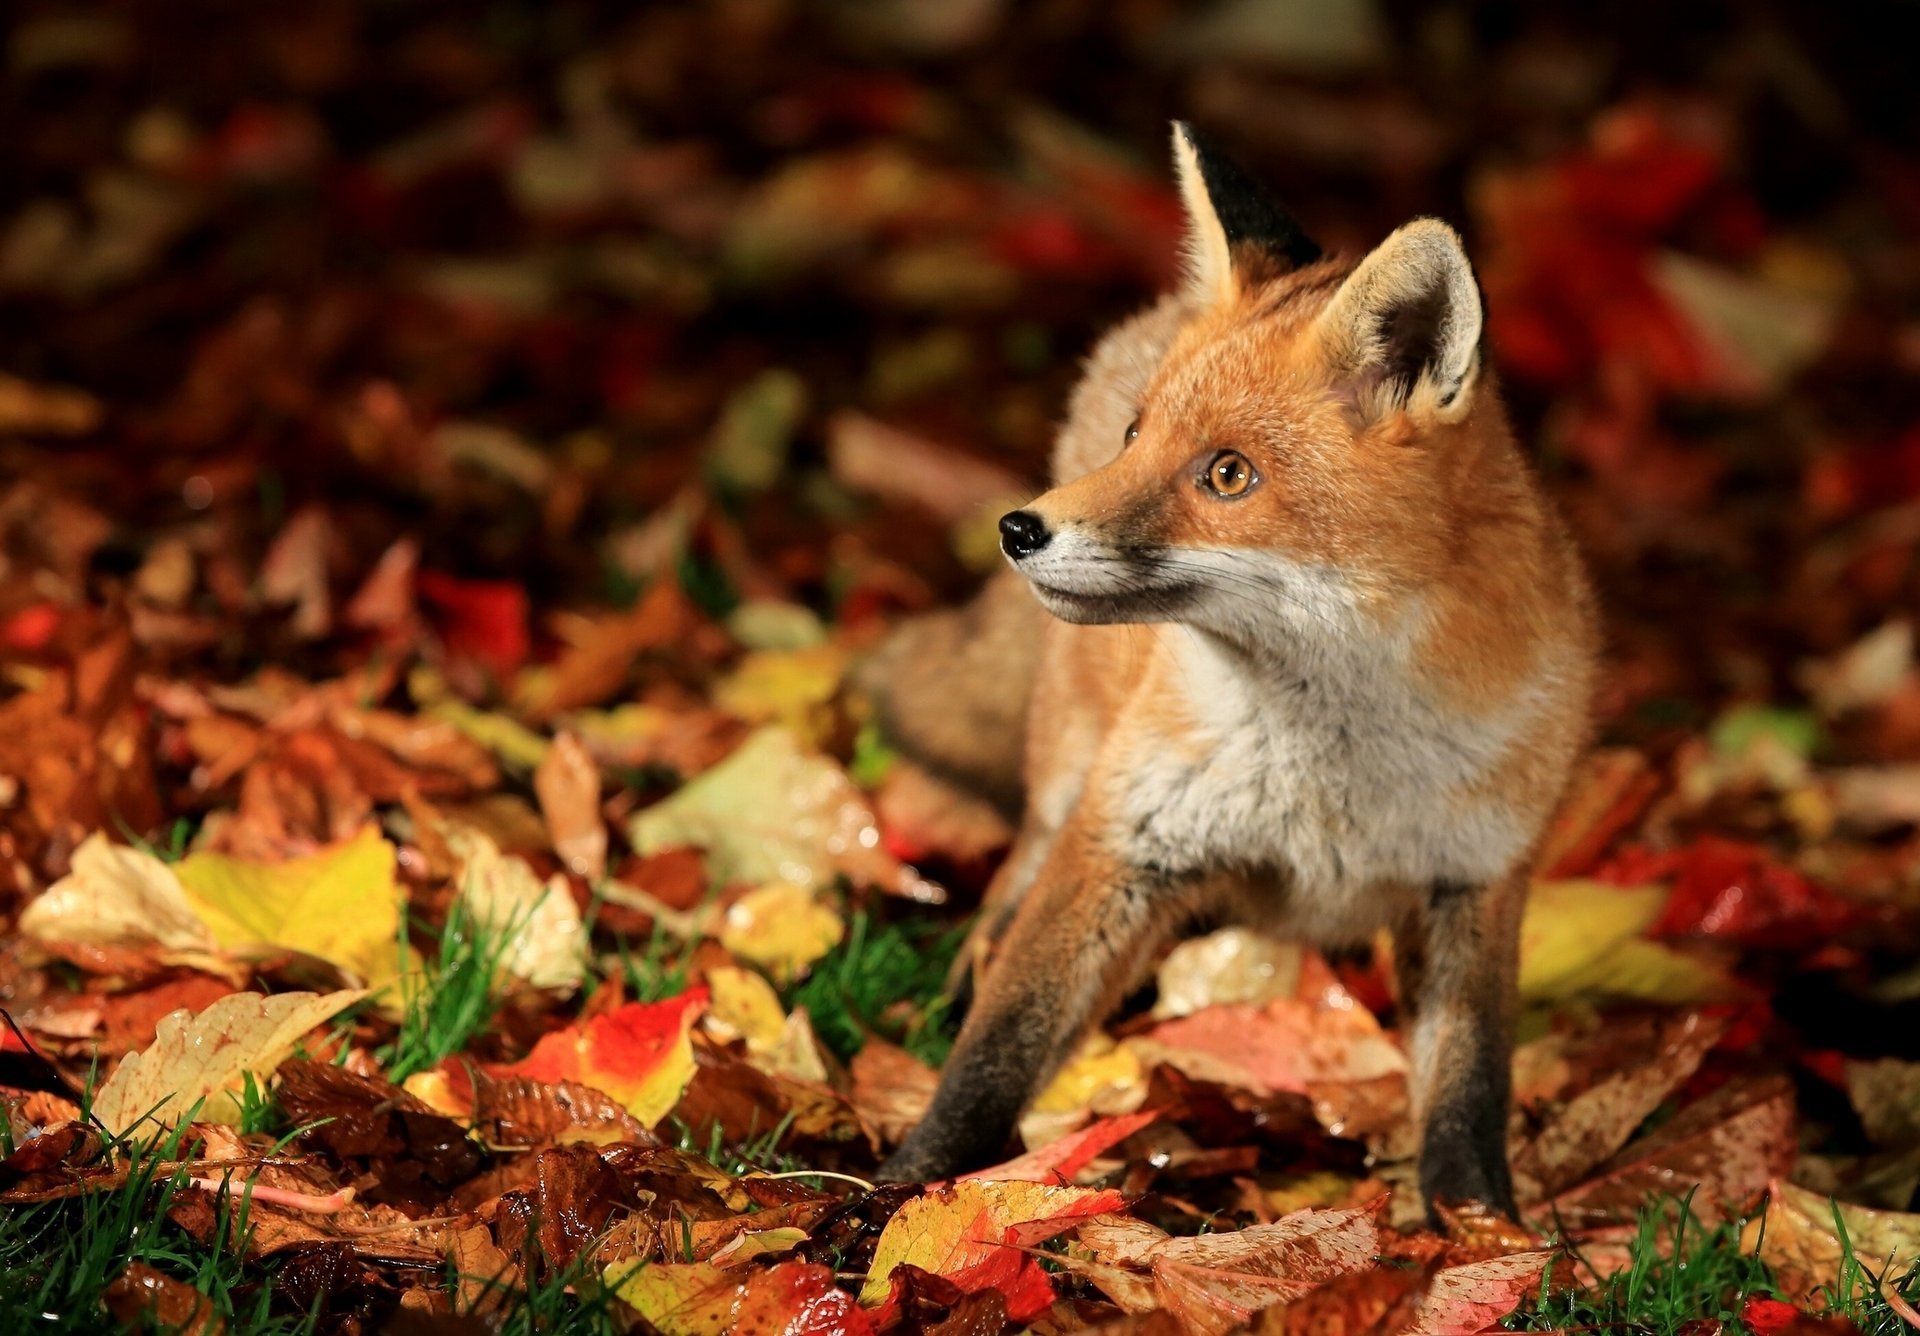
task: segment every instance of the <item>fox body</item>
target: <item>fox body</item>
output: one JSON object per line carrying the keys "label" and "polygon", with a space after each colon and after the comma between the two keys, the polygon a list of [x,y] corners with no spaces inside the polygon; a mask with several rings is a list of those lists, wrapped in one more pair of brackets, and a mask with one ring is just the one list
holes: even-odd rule
{"label": "fox body", "polygon": [[905,628],[869,674],[884,715],[908,751],[988,791],[1025,793],[1017,840],[989,893],[981,939],[999,938],[929,1112],[884,1169],[892,1178],[930,1178],[998,1155],[1024,1105],[1170,936],[1192,920],[1236,920],[1331,947],[1393,932],[1428,1200],[1476,1200],[1513,1210],[1505,1150],[1514,977],[1526,868],[1587,732],[1595,637],[1591,599],[1574,549],[1517,448],[1481,355],[1481,297],[1457,235],[1433,219],[1408,224],[1357,263],[1325,257],[1226,160],[1177,125],[1174,151],[1191,224],[1189,281],[1108,336],[1091,357],[1055,449],[1053,488],[1001,522],[1009,565],[973,609]]}

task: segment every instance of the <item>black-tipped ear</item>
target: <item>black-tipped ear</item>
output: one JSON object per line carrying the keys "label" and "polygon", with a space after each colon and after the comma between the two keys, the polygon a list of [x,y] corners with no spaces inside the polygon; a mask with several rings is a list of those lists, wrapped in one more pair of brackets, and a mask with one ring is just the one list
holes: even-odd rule
{"label": "black-tipped ear", "polygon": [[1457,233],[1441,221],[1426,217],[1397,230],[1359,264],[1318,317],[1315,328],[1330,367],[1359,416],[1370,421],[1398,408],[1448,421],[1465,413],[1479,372],[1483,309],[1478,285]]}
{"label": "black-tipped ear", "polygon": [[1209,301],[1230,295],[1235,252],[1249,246],[1293,268],[1316,262],[1323,255],[1319,246],[1235,164],[1184,122],[1174,122],[1174,153],[1180,186],[1189,217],[1190,280],[1193,289]]}

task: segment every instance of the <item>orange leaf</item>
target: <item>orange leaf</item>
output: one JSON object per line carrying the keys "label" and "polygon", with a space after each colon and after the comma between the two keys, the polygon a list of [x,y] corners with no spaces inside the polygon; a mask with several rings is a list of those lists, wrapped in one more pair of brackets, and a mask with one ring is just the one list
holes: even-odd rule
{"label": "orange leaf", "polygon": [[628,1003],[608,1013],[543,1036],[526,1059],[496,1070],[505,1075],[517,1075],[552,1083],[574,1081],[610,1094],[647,1127],[655,1126],[674,1107],[695,1069],[689,1031],[707,1005],[707,990],[695,987],[675,998],[655,1003]]}

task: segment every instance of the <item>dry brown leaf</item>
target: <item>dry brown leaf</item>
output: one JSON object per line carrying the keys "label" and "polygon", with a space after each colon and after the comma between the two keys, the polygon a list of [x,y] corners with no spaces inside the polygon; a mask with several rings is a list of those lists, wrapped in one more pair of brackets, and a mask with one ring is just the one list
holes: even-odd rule
{"label": "dry brown leaf", "polygon": [[556,852],[569,870],[593,883],[605,873],[608,835],[599,810],[600,778],[596,764],[576,735],[561,729],[534,772],[533,784]]}

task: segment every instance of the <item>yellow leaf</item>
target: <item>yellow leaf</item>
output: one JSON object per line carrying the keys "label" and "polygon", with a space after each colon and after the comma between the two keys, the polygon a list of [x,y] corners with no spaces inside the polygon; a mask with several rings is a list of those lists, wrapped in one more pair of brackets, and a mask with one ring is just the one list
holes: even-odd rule
{"label": "yellow leaf", "polygon": [[614,1263],[606,1268],[602,1280],[623,1302],[637,1311],[653,1327],[668,1336],[723,1336],[732,1331],[743,1285],[737,1274],[710,1263],[651,1263],[642,1257]]}
{"label": "yellow leaf", "polygon": [[1138,1056],[1130,1049],[1116,1046],[1107,1035],[1095,1031],[1032,1103],[1033,1112],[1076,1113],[1097,1106],[1101,1113],[1132,1112],[1145,1098],[1145,1070]]}
{"label": "yellow leaf", "polygon": [[806,1230],[790,1226],[741,1233],[711,1255],[710,1261],[719,1266],[736,1267],[758,1258],[788,1252],[808,1240],[810,1236]]}
{"label": "yellow leaf", "polygon": [[74,852],[71,871],[25,908],[20,919],[21,932],[44,941],[136,945],[152,943],[175,950],[211,950],[215,945],[213,934],[195,912],[174,870],[148,851],[111,844],[102,833],[90,835]]}
{"label": "yellow leaf", "polygon": [[220,854],[196,853],[178,865],[177,874],[191,904],[223,948],[271,945],[303,951],[349,970],[372,987],[391,981],[402,967],[397,945],[403,896],[395,881],[395,851],[370,824],[354,837],[302,858],[276,863],[255,863]]}
{"label": "yellow leaf", "polygon": [[705,979],[712,994],[705,1024],[723,1040],[738,1038],[744,1040],[749,1053],[757,1056],[771,1052],[780,1045],[786,1026],[786,1015],[772,986],[760,973],[733,966],[720,966],[708,970]]}
{"label": "yellow leaf", "polygon": [[94,1097],[92,1113],[115,1133],[128,1132],[143,1115],[154,1112],[160,1124],[186,1114],[196,1102],[205,1101],[196,1117],[205,1122],[236,1123],[240,1112],[234,1097],[247,1073],[263,1084],[307,1032],[365,996],[364,990],[343,990],[322,995],[304,992],[270,996],[235,992],[195,1015],[180,1009],[159,1021],[154,1043],[141,1053],[126,1057]]}
{"label": "yellow leaf", "polygon": [[843,919],[831,908],[819,902],[809,889],[789,882],[774,882],[747,893],[728,908],[721,924],[720,940],[731,954],[765,968],[777,981],[784,983],[798,977],[842,940],[845,930]]}
{"label": "yellow leaf", "polygon": [[449,724],[490,751],[511,769],[522,772],[534,771],[545,757],[550,744],[546,738],[505,715],[478,710],[453,697],[432,703],[423,712],[429,717]]}
{"label": "yellow leaf", "polygon": [[1534,882],[1521,928],[1520,994],[1526,1002],[1552,1003],[1588,994],[1677,1005],[1727,999],[1739,995],[1739,985],[1714,963],[1639,935],[1658,918],[1669,892],[1659,885],[1622,887],[1593,881],[1561,880]]}
{"label": "yellow leaf", "polygon": [[762,651],[747,655],[731,675],[719,682],[712,693],[716,706],[752,723],[780,722],[817,745],[833,725],[827,706],[838,691],[845,668],[845,653],[836,645],[826,644],[799,649]]}
{"label": "yellow leaf", "polygon": [[456,822],[445,822],[441,830],[449,848],[461,861],[457,892],[484,930],[511,933],[501,964],[504,971],[538,988],[575,989],[583,979],[587,932],[564,877],[556,875],[543,884],[523,858],[502,853],[495,841],[475,828]]}
{"label": "yellow leaf", "polygon": [[692,845],[704,849],[710,880],[719,884],[787,881],[806,886],[822,886],[842,872],[857,883],[899,888],[902,883],[902,867],[880,847],[880,832],[864,797],[833,760],[802,750],[791,731],[770,725],[752,734],[728,757],[661,802],[635,815],[629,825],[629,841],[642,856],[673,846]]}

